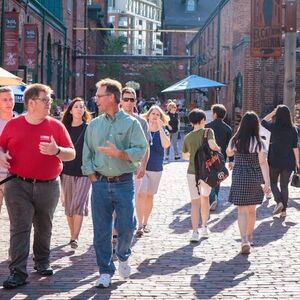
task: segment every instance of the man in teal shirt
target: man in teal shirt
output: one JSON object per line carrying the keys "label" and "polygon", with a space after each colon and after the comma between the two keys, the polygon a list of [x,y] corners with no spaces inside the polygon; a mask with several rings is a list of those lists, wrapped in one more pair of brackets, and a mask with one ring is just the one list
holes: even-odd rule
{"label": "man in teal shirt", "polygon": [[109,286],[115,270],[112,254],[111,238],[112,234],[112,213],[116,212],[115,226],[118,233],[118,240],[116,252],[119,262],[119,273],[121,277],[126,278],[130,276],[130,267],[127,262],[131,252],[131,244],[136,223],[134,215],[134,192],[133,173],[137,168],[146,151],[148,144],[142,129],[138,121],[118,108],[121,96],[121,84],[117,81],[108,78],[97,82],[96,102],[99,109],[103,114],[93,120],[89,125],[86,131],[83,152],[83,163],[82,168],[83,174],[88,175],[92,183],[92,199],[91,203],[94,233],[94,244],[100,276],[96,283],[97,287],[105,288]]}

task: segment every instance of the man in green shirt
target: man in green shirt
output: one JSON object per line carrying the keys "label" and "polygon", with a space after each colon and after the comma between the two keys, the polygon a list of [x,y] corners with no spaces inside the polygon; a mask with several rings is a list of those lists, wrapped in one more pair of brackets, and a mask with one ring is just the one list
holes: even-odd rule
{"label": "man in green shirt", "polygon": [[91,122],[86,131],[83,152],[83,174],[88,175],[92,183],[92,203],[91,201],[94,235],[94,244],[100,276],[96,283],[97,287],[105,288],[109,286],[115,270],[112,254],[111,235],[112,237],[112,215],[115,210],[117,218],[115,224],[118,234],[118,240],[116,254],[119,260],[119,273],[121,277],[126,278],[130,276],[130,267],[128,264],[128,259],[131,253],[131,244],[136,223],[134,215],[134,194],[133,173],[137,168],[146,151],[148,144],[142,129],[138,121],[121,110],[119,110],[119,104],[121,96],[121,84],[117,81],[108,78],[97,82],[96,102],[98,107],[102,114]]}

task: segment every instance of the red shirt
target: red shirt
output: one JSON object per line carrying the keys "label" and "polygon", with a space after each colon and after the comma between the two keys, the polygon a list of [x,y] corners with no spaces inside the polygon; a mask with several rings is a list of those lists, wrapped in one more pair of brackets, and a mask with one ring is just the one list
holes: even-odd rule
{"label": "red shirt", "polygon": [[39,142],[49,140],[52,135],[58,146],[74,148],[69,134],[63,124],[54,118],[48,117],[40,124],[34,125],[28,123],[23,115],[20,116],[9,121],[5,127],[0,138],[0,146],[5,152],[9,150],[9,154],[12,158],[9,162],[11,167],[10,167],[9,172],[23,177],[42,180],[48,180],[56,178],[61,173],[63,165],[61,160],[56,155],[44,155],[39,152]]}

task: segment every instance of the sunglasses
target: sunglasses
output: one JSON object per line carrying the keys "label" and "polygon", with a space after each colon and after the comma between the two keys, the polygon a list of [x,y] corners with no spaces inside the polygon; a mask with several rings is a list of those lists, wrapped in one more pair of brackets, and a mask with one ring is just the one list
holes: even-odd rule
{"label": "sunglasses", "polygon": [[135,102],[135,98],[123,98],[121,99],[125,102],[132,101],[130,102]]}

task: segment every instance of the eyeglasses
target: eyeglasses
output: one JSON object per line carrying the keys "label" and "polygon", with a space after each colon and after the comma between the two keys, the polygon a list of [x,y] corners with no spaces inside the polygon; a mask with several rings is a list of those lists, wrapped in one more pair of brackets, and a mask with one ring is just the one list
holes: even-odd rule
{"label": "eyeglasses", "polygon": [[135,102],[135,98],[123,98],[121,99],[125,102],[132,101],[130,102]]}
{"label": "eyeglasses", "polygon": [[112,94],[110,93],[105,93],[107,94],[97,95],[96,93],[96,98],[100,99],[101,98]]}
{"label": "eyeglasses", "polygon": [[51,97],[48,97],[42,98],[39,97],[34,100],[39,100],[43,102],[45,104],[51,104],[53,101]]}

